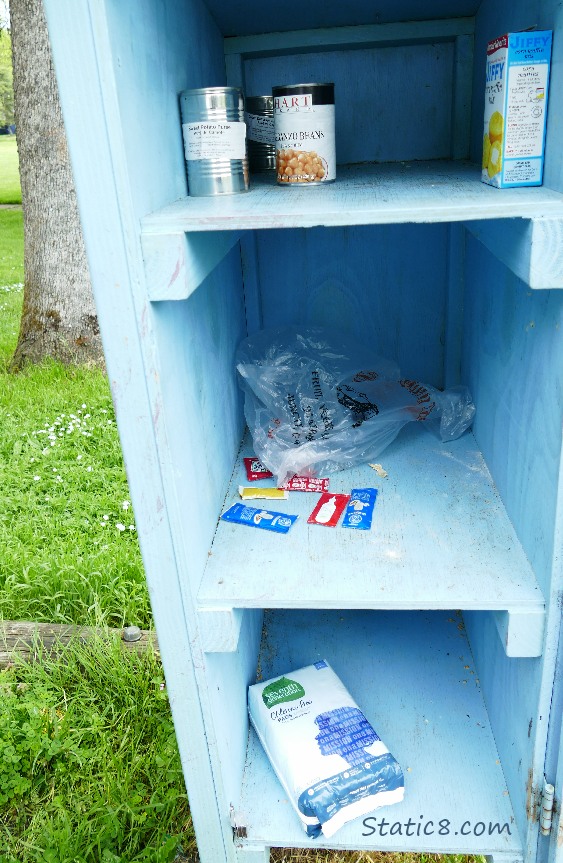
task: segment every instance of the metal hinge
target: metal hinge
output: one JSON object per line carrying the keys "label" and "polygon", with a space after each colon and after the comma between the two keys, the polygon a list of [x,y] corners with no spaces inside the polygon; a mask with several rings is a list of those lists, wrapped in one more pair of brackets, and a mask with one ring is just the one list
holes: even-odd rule
{"label": "metal hinge", "polygon": [[554,805],[554,786],[550,784],[544,779],[544,783],[541,796],[540,826],[541,834],[545,836],[549,835],[551,830]]}
{"label": "metal hinge", "polygon": [[230,804],[229,811],[229,818],[230,824],[233,830],[234,837],[239,838],[246,838],[247,834],[246,826],[243,822],[243,818],[240,812],[237,812],[232,804]]}

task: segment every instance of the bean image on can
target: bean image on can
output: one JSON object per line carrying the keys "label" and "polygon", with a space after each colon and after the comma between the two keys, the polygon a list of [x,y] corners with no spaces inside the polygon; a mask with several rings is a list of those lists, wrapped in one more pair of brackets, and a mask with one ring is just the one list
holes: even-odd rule
{"label": "bean image on can", "polygon": [[336,171],[334,114],[334,83],[310,83],[274,87],[272,91],[274,106],[274,126],[276,153],[276,172],[278,185],[314,185],[335,181]]}

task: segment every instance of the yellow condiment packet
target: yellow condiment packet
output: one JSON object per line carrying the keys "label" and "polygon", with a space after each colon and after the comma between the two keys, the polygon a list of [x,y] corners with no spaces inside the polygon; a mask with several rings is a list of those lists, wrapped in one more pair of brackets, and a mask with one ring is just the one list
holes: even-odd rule
{"label": "yellow condiment packet", "polygon": [[288,500],[288,492],[283,489],[269,487],[265,488],[247,487],[239,486],[239,494],[242,500],[259,499],[275,499]]}

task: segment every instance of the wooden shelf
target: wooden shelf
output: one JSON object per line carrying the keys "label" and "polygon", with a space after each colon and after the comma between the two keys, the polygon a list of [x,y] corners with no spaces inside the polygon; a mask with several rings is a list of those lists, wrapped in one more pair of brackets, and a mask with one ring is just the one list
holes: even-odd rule
{"label": "wooden shelf", "polygon": [[[520,636],[512,634],[506,645],[512,655],[537,655],[541,650],[545,601],[471,432],[445,445],[430,431],[413,422],[379,457],[389,477],[382,479],[366,465],[330,476],[330,491],[347,492],[356,487],[376,487],[379,491],[370,532],[308,525],[307,518],[319,497],[314,494],[293,492],[286,501],[248,503],[300,516],[286,536],[219,521],[197,599],[202,614],[237,608],[445,609],[486,610],[517,615]],[[247,485],[242,458],[253,454],[251,440],[246,439],[236,463],[224,508],[239,500],[238,485]],[[532,644],[528,642],[527,631],[533,632]]]}
{"label": "wooden shelf", "polygon": [[[176,300],[188,298],[239,239],[240,232],[255,229],[279,229],[411,223],[462,222],[495,254],[532,288],[563,288],[563,265],[558,251],[563,233],[563,195],[544,187],[518,188],[500,190],[481,183],[479,168],[471,163],[456,161],[370,164],[338,167],[336,183],[306,188],[285,188],[278,186],[270,174],[252,176],[250,192],[229,196],[202,198],[183,198],[144,218],[142,222],[142,245],[150,300]],[[504,220],[500,229],[496,227],[496,220]]]}
{"label": "wooden shelf", "polygon": [[[403,769],[405,777],[405,801],[376,811],[364,825],[362,818],[342,827],[331,839],[308,840],[252,729],[250,733],[238,819],[246,829],[247,839],[236,841],[245,847],[322,847],[403,852],[409,851],[510,856],[511,861],[521,859],[522,849],[492,732],[460,616],[445,612],[400,613],[333,611],[279,611],[267,613],[259,665],[262,681],[326,657]],[[384,817],[388,822],[380,834],[379,823]],[[411,819],[410,837],[404,825]]]}
{"label": "wooden shelf", "polygon": [[480,182],[480,169],[471,163],[455,161],[431,161],[425,162],[371,164],[338,167],[336,182],[322,186],[291,188],[279,187],[270,174],[252,175],[250,192],[230,196],[182,199],[143,219],[143,234],[212,231],[379,224],[445,222],[483,219],[552,217],[563,218],[563,195],[544,187],[519,188],[500,190]]}

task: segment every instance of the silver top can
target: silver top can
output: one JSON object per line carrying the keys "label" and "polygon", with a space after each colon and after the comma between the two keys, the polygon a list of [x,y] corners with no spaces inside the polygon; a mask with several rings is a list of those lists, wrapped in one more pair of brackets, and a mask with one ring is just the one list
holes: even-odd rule
{"label": "silver top can", "polygon": [[187,90],[180,94],[180,102],[189,192],[190,196],[208,196],[234,194],[248,190],[248,166],[246,146],[246,127],[244,113],[244,101],[242,91],[234,87],[212,87]]}

